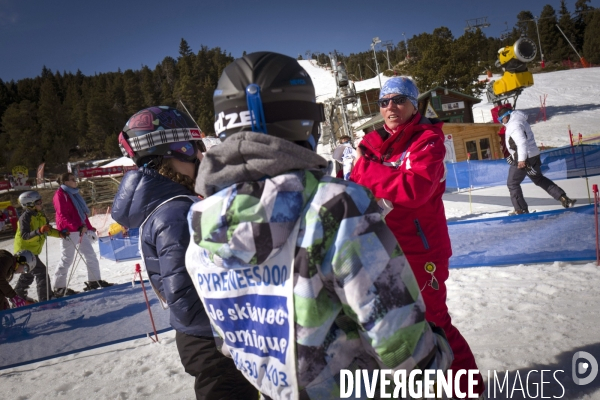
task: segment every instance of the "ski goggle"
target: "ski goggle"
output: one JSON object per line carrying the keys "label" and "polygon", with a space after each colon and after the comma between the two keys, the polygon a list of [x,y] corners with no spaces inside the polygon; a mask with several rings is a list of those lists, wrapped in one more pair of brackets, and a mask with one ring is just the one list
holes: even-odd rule
{"label": "ski goggle", "polygon": [[505,113],[501,116],[497,116],[499,117],[497,119],[499,123],[504,123],[502,122],[504,118],[504,117],[508,116],[513,112],[511,111]]}
{"label": "ski goggle", "polygon": [[42,205],[42,201],[40,198],[38,201],[37,199],[34,203],[34,205]]}
{"label": "ski goggle", "polygon": [[24,256],[20,256],[17,260],[17,268],[14,269],[16,270],[19,266],[23,267],[23,273],[28,273],[32,270],[31,269]]}
{"label": "ski goggle", "polygon": [[380,99],[377,101],[378,105],[382,108],[387,108],[391,100],[395,105],[405,104],[408,100],[409,102],[409,97],[404,95],[399,95],[389,98],[384,98]]}

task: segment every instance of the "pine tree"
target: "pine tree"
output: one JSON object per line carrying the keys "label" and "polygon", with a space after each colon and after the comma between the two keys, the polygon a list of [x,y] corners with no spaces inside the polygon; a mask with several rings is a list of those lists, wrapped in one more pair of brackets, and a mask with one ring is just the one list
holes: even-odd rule
{"label": "pine tree", "polygon": [[101,150],[104,145],[106,137],[111,134],[111,123],[110,110],[111,106],[109,102],[106,90],[107,84],[107,79],[106,75],[102,74],[97,77],[94,83],[87,106],[87,121],[88,129],[85,136],[80,138],[79,145],[85,152],[88,157],[96,157],[101,155]]}
{"label": "pine tree", "polygon": [[[152,71],[147,66],[143,66],[141,73],[141,89],[143,97],[145,107],[149,107],[151,106],[158,105],[158,96],[160,93],[157,89],[154,75]],[[160,86],[157,87],[160,88]]]}
{"label": "pine tree", "polygon": [[179,51],[180,57],[185,57],[190,56],[194,53],[193,52],[191,48],[188,44],[186,40],[183,37],[180,42]]}
{"label": "pine tree", "polygon": [[577,0],[575,4],[574,26],[575,34],[575,45],[577,49],[583,49],[584,43],[584,38],[586,27],[594,13],[590,12],[595,9],[587,4],[592,0]]}
{"label": "pine tree", "polygon": [[25,165],[29,168],[36,168],[39,164],[43,157],[41,146],[39,144],[39,126],[37,122],[37,108],[36,104],[28,100],[24,100],[18,103],[12,103],[3,114],[2,121],[3,129],[4,149],[7,153],[7,162],[5,167],[11,168],[17,165]]}
{"label": "pine tree", "polygon": [[600,9],[597,9],[591,13],[590,19],[586,27],[584,39],[583,52],[584,58],[589,62],[593,64],[600,64]]}
{"label": "pine tree", "polygon": [[125,96],[125,113],[130,116],[134,114],[143,108],[144,108],[144,101],[137,74],[132,71],[133,70],[127,69],[123,75],[124,86]]}
{"label": "pine tree", "polygon": [[[570,42],[573,43],[575,42],[575,25],[567,8],[565,0],[561,0],[558,24]],[[560,36],[560,41],[557,49],[557,53],[560,54],[561,59],[566,59],[577,60],[577,57],[574,53],[571,47],[566,40],[563,35],[559,32]]]}
{"label": "pine tree", "polygon": [[541,12],[538,24],[539,29],[541,46],[544,54],[544,58],[549,61],[553,61],[557,62],[562,61],[561,56],[561,48],[564,44],[562,39],[560,38],[561,34],[556,27],[557,22],[556,13],[553,7],[549,5],[545,5]]}
{"label": "pine tree", "polygon": [[37,114],[39,127],[39,138],[36,144],[42,148],[43,156],[40,162],[45,162],[49,164],[54,164],[68,158],[68,146],[65,133],[68,127],[64,120],[63,112],[61,103],[56,91],[56,86],[53,74],[46,74],[41,87]]}
{"label": "pine tree", "polygon": [[535,22],[534,18],[535,18],[531,12],[527,10],[528,11],[521,11],[517,16],[517,22],[515,26],[519,33],[533,39],[535,41],[537,37]]}

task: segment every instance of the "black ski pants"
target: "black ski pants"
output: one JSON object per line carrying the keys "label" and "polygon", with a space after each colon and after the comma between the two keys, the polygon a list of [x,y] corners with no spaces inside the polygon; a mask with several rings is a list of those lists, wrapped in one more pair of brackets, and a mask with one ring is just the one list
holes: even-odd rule
{"label": "black ski pants", "polygon": [[176,343],[180,358],[186,372],[195,377],[195,391],[197,400],[257,400],[259,395],[258,390],[244,378],[243,374],[237,369],[232,359],[225,356],[217,350],[214,338],[210,337],[197,337],[176,331]]}
{"label": "black ski pants", "polygon": [[523,196],[521,184],[527,175],[533,183],[544,190],[556,200],[560,200],[561,196],[565,195],[565,192],[551,180],[543,176],[541,169],[541,160],[539,155],[527,159],[526,162],[531,168],[518,169],[517,165],[510,165],[507,181],[507,185],[510,193],[512,203],[515,210],[523,210],[528,211],[528,205]]}
{"label": "black ski pants", "polygon": [[36,254],[36,266],[28,273],[22,273],[19,278],[14,288],[15,292],[21,297],[25,297],[30,286],[35,278],[37,291],[38,301],[44,301],[48,300],[47,295],[48,290],[52,299],[53,293],[48,274],[47,268]]}

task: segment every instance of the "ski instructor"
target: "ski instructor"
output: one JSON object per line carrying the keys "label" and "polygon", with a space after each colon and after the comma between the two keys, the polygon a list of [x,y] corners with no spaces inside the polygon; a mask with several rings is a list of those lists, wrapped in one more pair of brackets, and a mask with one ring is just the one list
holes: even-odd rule
{"label": "ski instructor", "polygon": [[[442,198],[445,188],[446,169],[444,162],[445,152],[444,137],[440,121],[431,121],[420,114],[417,109],[419,93],[417,86],[409,77],[392,77],[383,85],[378,102],[385,123],[383,127],[366,135],[357,149],[357,160],[349,179],[372,190],[382,209],[392,208],[384,219],[404,251],[417,280],[426,306],[425,318],[444,330],[454,354],[454,360],[450,369],[455,372],[461,369],[478,369],[473,355],[468,343],[452,323],[446,303],[447,292],[445,282],[449,276],[449,259],[451,255],[451,246]],[[478,383],[475,392],[481,394],[484,390],[483,378],[477,374]],[[467,379],[464,375],[460,382],[461,392],[467,391]]]}

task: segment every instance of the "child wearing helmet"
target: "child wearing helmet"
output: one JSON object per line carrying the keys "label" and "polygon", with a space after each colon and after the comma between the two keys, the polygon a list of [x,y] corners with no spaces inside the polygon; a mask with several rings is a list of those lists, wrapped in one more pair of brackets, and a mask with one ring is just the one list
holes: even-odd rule
{"label": "child wearing helmet", "polygon": [[19,203],[23,208],[23,212],[20,216],[14,243],[14,251],[29,250],[35,256],[36,264],[28,273],[22,273],[14,289],[17,294],[23,298],[27,298],[27,292],[35,277],[37,291],[38,301],[45,301],[54,298],[46,266],[41,260],[38,255],[41,253],[47,236],[50,236],[64,239],[68,236],[68,232],[61,232],[49,225],[48,220],[42,210],[42,199],[40,195],[37,191],[28,191],[23,193],[19,197]]}
{"label": "child wearing helmet", "polygon": [[192,206],[188,218],[192,239],[186,255],[186,266],[215,329],[224,342],[223,352],[231,356],[244,375],[267,399],[331,399],[340,397],[340,372],[344,369],[370,371],[385,369],[408,372],[423,368],[444,372],[450,365],[452,354],[443,335],[425,321],[425,307],[414,276],[400,247],[381,216],[373,195],[365,187],[328,176],[328,162],[315,152],[319,137],[319,124],[324,121],[323,106],[315,102],[315,90],[310,77],[294,58],[275,53],[259,52],[246,55],[225,67],[214,93],[215,129],[223,143],[206,153],[198,172],[195,190],[206,198]]}
{"label": "child wearing helmet", "polygon": [[194,190],[194,180],[204,149],[200,130],[192,119],[177,109],[159,106],[141,110],[129,119],[119,137],[119,144],[125,156],[132,158],[141,169],[125,174],[113,203],[112,216],[115,221],[128,228],[140,228],[139,238],[143,264],[148,275],[150,284],[165,307],[169,308],[171,326],[176,330],[176,342],[181,361],[186,372],[195,377],[195,391],[197,399],[258,399],[258,393],[243,377],[231,360],[219,353],[216,347],[209,320],[185,266],[185,254],[190,238],[186,217],[190,206],[197,196]]}
{"label": "child wearing helmet", "polygon": [[23,250],[16,253],[14,255],[6,250],[0,250],[0,311],[10,308],[9,299],[14,307],[19,307],[33,303],[31,301],[18,295],[16,291],[11,287],[10,282],[15,274],[29,273],[36,265],[35,257],[29,250]]}

